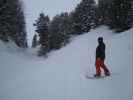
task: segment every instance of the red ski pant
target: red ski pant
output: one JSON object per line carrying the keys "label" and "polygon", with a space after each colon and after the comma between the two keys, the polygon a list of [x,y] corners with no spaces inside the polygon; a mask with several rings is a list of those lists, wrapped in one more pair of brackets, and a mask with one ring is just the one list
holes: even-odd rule
{"label": "red ski pant", "polygon": [[95,66],[96,64],[96,73],[97,75],[101,75],[101,67],[103,69],[105,74],[109,74],[110,73],[105,64],[104,65],[104,60],[102,60],[99,58],[97,58],[96,61]]}

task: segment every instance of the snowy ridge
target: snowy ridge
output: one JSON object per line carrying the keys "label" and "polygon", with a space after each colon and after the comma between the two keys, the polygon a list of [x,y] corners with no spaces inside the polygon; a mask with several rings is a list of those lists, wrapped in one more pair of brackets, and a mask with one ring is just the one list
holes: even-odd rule
{"label": "snowy ridge", "polygon": [[[11,51],[10,49],[5,47],[0,41],[0,81],[1,79],[0,86],[0,100],[131,100],[133,97],[132,92],[133,94],[132,82],[133,84],[132,74],[133,66],[132,68],[133,45],[132,41],[133,33],[132,35],[133,29],[132,29],[121,34],[115,34],[106,27],[102,25],[102,27],[95,29],[97,30],[92,30],[88,33],[79,36],[75,38],[70,44],[63,48],[57,51],[50,52],[48,59],[36,58],[32,55],[34,52],[30,50],[25,51],[23,56],[18,54],[20,53],[17,50],[19,49],[13,50],[17,52],[17,54],[12,53],[5,50]],[[106,57],[106,63],[112,73],[112,76],[104,79],[96,80],[88,80],[83,76],[87,74],[89,75],[95,72],[95,68],[94,64],[95,60],[95,49],[97,45],[97,36],[102,36],[104,37],[107,49],[106,52],[107,56]]]}

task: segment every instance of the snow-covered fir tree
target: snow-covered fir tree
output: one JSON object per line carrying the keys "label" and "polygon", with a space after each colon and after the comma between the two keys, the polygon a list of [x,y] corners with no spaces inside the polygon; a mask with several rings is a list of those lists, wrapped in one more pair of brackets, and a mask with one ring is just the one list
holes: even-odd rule
{"label": "snow-covered fir tree", "polygon": [[129,13],[132,7],[132,0],[112,0],[111,7],[110,16],[109,16],[111,20],[110,26],[116,30],[116,31],[120,32],[126,30],[130,28],[129,25],[131,23],[128,23],[129,15]]}
{"label": "snow-covered fir tree", "polygon": [[32,42],[32,48],[35,48],[38,44],[37,35],[36,33],[33,37]]}
{"label": "snow-covered fir tree", "polygon": [[0,19],[0,39],[4,41],[8,41],[8,33],[7,35],[8,32],[6,23],[7,23],[5,18],[7,15],[5,12],[7,11],[3,11],[6,9],[7,5],[7,1],[5,0],[0,0],[0,16],[1,14]]}
{"label": "snow-covered fir tree", "polygon": [[56,15],[51,22],[49,27],[50,35],[50,49],[59,49],[60,48],[68,42],[69,35],[70,29],[69,31],[70,27],[69,21],[69,17],[68,13],[61,13],[60,15]]}
{"label": "snow-covered fir tree", "polygon": [[0,39],[5,40],[3,41],[8,41],[10,39],[16,43],[17,45],[18,46],[23,48],[27,47],[26,31],[25,23],[25,19],[23,10],[22,5],[22,1],[16,0],[1,0],[0,3],[0,15],[1,13],[0,20]]}
{"label": "snow-covered fir tree", "polygon": [[90,31],[90,29],[96,27],[97,23],[97,21],[96,8],[97,8],[94,0],[82,0],[78,5],[75,10],[72,16],[73,16],[72,21],[73,21],[73,25],[74,33],[78,34],[82,34],[81,33]]}
{"label": "snow-covered fir tree", "polygon": [[44,55],[45,56],[49,50],[49,35],[48,37],[49,33],[48,26],[49,26],[49,22],[50,20],[48,16],[45,16],[42,12],[39,16],[39,17],[36,21],[34,25],[35,27],[36,25],[36,30],[34,30],[38,33],[39,39],[40,48],[39,52],[39,56],[43,56]]}
{"label": "snow-covered fir tree", "polygon": [[129,10],[128,19],[127,23],[129,23],[129,27],[133,27],[133,1],[131,1],[131,10]]}
{"label": "snow-covered fir tree", "polygon": [[104,25],[103,24],[107,25],[111,22],[110,21],[109,17],[110,13],[112,0],[99,0],[98,3],[98,9],[99,19],[98,19],[100,23],[100,25]]}

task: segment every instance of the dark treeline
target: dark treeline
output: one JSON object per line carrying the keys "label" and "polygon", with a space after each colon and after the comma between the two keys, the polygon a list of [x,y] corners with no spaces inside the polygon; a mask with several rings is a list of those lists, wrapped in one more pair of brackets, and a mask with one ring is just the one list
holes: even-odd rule
{"label": "dark treeline", "polygon": [[[79,35],[90,31],[90,30],[95,28],[101,25],[105,25],[109,26],[109,28],[113,30],[117,33],[119,33],[129,29],[133,26],[133,1],[131,0],[99,0],[97,5],[94,0],[81,0],[81,1],[75,8],[72,12],[66,12],[56,15],[50,20],[49,16],[44,14],[45,13],[40,13],[38,18],[35,22],[34,25],[36,29],[36,31],[35,29],[36,34],[33,39],[32,46],[33,47],[40,46],[40,48],[39,53],[38,51],[39,56],[46,55],[49,51],[54,50],[60,49],[61,47],[66,45],[69,41],[70,38],[75,35]],[[27,47],[27,37],[25,21],[25,17],[23,9],[23,5],[22,0],[0,0],[0,39],[3,41],[7,42],[11,39],[18,47],[25,48]]]}
{"label": "dark treeline", "polygon": [[133,1],[131,0],[105,0],[107,1],[103,0],[99,0],[99,6],[98,4],[100,14],[101,24],[103,24],[107,25],[116,32],[122,32],[132,27],[133,19]]}
{"label": "dark treeline", "polygon": [[[39,39],[38,45],[40,45],[40,48],[39,55],[46,55],[48,51],[59,49],[63,46],[67,44],[69,42],[69,38],[74,35],[79,35],[90,31],[90,29],[93,29],[101,25],[105,25],[109,26],[109,28],[114,30],[117,33],[123,32],[123,31],[127,30],[133,26],[133,4],[132,0],[99,0],[97,5],[94,0],[82,0],[73,11],[69,13],[65,12],[57,15],[51,20],[48,19],[50,18],[46,15],[42,13],[40,14],[38,19],[37,20],[34,25],[36,26],[36,33],[38,33]],[[33,40],[34,42],[35,40],[35,36]]]}

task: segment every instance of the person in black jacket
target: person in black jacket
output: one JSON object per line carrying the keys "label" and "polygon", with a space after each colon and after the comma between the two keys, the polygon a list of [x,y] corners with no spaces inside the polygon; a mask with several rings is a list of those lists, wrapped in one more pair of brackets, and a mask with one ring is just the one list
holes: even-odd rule
{"label": "person in black jacket", "polygon": [[106,76],[110,76],[110,73],[108,69],[104,63],[105,57],[105,47],[106,49],[105,45],[103,41],[103,37],[99,37],[98,40],[98,45],[96,49],[96,60],[95,64],[96,68],[96,74],[94,75],[95,77],[100,76],[101,76],[101,67],[103,69]]}

